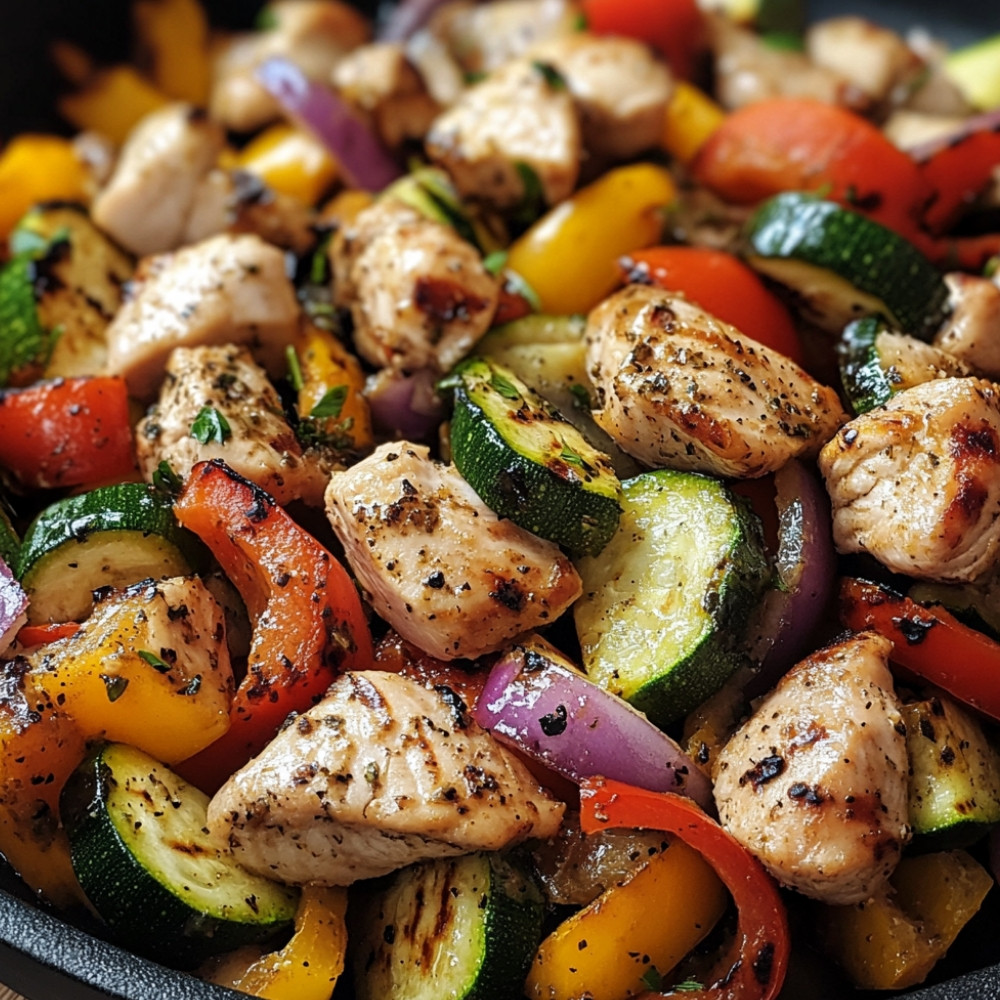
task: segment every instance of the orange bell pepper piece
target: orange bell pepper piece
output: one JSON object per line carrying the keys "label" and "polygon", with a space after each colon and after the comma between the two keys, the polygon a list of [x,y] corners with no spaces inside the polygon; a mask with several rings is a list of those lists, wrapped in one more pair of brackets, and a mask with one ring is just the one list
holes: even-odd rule
{"label": "orange bell pepper piece", "polygon": [[306,711],[319,700],[340,671],[368,669],[373,657],[370,633],[357,589],[343,566],[260,488],[239,476],[219,460],[196,464],[174,506],[179,523],[201,536],[241,595],[254,626],[247,672],[234,697],[229,731],[207,749],[175,769],[185,778],[209,793],[217,789],[226,778],[261,750],[274,736],[289,713]]}
{"label": "orange bell pepper piece", "polygon": [[200,106],[207,104],[211,82],[211,69],[209,57],[209,26],[205,11],[198,0],[138,0],[132,6],[132,15],[139,46],[139,63],[146,67],[155,86],[168,97]]}
{"label": "orange bell pepper piece", "polygon": [[62,97],[58,103],[59,112],[78,129],[100,132],[117,145],[123,144],[134,126],[144,117],[169,103],[169,98],[130,66],[120,65],[99,71],[81,90]]}

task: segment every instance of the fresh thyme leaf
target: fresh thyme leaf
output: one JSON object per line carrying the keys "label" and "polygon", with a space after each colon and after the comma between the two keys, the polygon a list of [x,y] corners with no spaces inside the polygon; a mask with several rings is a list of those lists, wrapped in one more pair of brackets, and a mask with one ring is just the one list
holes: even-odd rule
{"label": "fresh thyme leaf", "polygon": [[348,394],[348,387],[345,383],[330,388],[316,404],[310,410],[309,417],[317,419],[328,418],[336,418],[340,416],[342,410]]}
{"label": "fresh thyme leaf", "polygon": [[167,460],[162,460],[152,474],[152,484],[155,489],[170,496],[176,496],[182,488],[183,482],[181,478],[172,468]]}
{"label": "fresh thyme leaf", "polygon": [[142,649],[138,651],[138,655],[147,663],[160,673],[166,673],[170,671],[170,665],[166,663],[163,659],[151,651]]}
{"label": "fresh thyme leaf", "polygon": [[190,434],[203,445],[213,441],[223,444],[232,434],[231,428],[228,421],[223,414],[213,407],[205,406],[200,410],[192,424]]}
{"label": "fresh thyme leaf", "polygon": [[490,379],[489,385],[501,396],[506,399],[513,400],[517,400],[521,398],[521,394],[517,388],[509,379],[497,372],[493,372]]}
{"label": "fresh thyme leaf", "polygon": [[129,684],[129,679],[125,677],[100,674],[100,679],[104,682],[108,699],[112,703],[116,701],[123,695]]}

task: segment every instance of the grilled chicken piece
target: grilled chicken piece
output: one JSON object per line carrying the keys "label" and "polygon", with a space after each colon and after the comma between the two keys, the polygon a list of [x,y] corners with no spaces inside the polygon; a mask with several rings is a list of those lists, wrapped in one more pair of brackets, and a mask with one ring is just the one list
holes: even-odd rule
{"label": "grilled chicken piece", "polygon": [[842,75],[829,68],[817,65],[805,53],[772,47],[756,33],[740,26],[725,17],[714,17],[709,19],[711,44],[715,54],[716,97],[723,106],[731,110],[772,97],[805,97],[864,111],[870,103],[867,95]]}
{"label": "grilled chicken piece", "polygon": [[[136,429],[136,447],[140,468],[148,482],[162,460],[183,478],[197,462],[219,458],[233,469],[268,492],[281,505],[300,498],[313,505],[321,505],[328,474],[315,463],[304,459],[302,449],[284,414],[281,400],[262,368],[255,364],[247,348],[229,345],[174,349],[170,356],[159,399]],[[230,433],[213,434],[203,443],[194,433],[195,423],[205,406],[224,417]]]}
{"label": "grilled chicken piece", "polygon": [[333,474],[326,495],[327,513],[352,568],[376,612],[410,642],[438,659],[473,658],[499,649],[516,636],[554,620],[581,594],[581,580],[570,562],[553,543],[542,540],[492,512],[453,467],[430,459],[427,447],[397,441],[380,446],[371,456],[345,471]]}
{"label": "grilled chicken piece", "polygon": [[391,149],[399,149],[406,141],[421,140],[442,108],[429,92],[420,74],[408,59],[404,45],[397,43],[376,43],[359,47],[340,61],[333,73],[332,81],[342,97],[369,119],[384,145]]}
{"label": "grilled chicken piece", "polygon": [[430,220],[411,207],[387,198],[366,209],[336,233],[331,252],[336,303],[350,308],[353,317],[355,345],[360,355],[374,365],[413,370],[430,367],[445,371],[460,360],[489,328],[499,299],[499,283],[484,267],[478,251],[449,226]]}
{"label": "grilled chicken piece", "polygon": [[92,212],[94,222],[124,247],[141,256],[177,248],[184,240],[187,222],[201,180],[215,164],[224,144],[223,130],[201,111],[184,104],[172,104],[147,116],[131,131],[109,182],[94,200]]}
{"label": "grilled chicken piece", "polygon": [[569,35],[577,31],[580,15],[579,5],[569,0],[497,0],[488,4],[465,2],[450,3],[437,12],[430,21],[430,31],[444,42],[465,73],[472,75],[486,74],[523,55],[533,46],[544,41]]}
{"label": "grilled chicken piece", "polygon": [[930,381],[898,393],[883,407],[852,419],[822,450],[819,464],[832,500],[834,541],[841,553],[868,552],[891,570],[920,578],[954,583],[977,580],[995,567],[1000,549],[1000,388],[984,379],[947,378]]}
{"label": "grilled chicken piece", "polygon": [[287,276],[282,252],[253,235],[221,235],[178,251],[145,259],[137,271],[124,304],[108,328],[108,373],[125,376],[131,396],[148,401],[154,396],[162,380],[167,358],[175,347],[233,343],[250,345],[256,357],[274,378],[285,374],[285,349],[297,333],[300,311],[293,288]]}
{"label": "grilled chicken piece", "polygon": [[1000,286],[985,278],[961,273],[953,273],[946,276],[950,294],[950,315],[933,341],[936,346],[967,363],[989,378],[1000,378]]}
{"label": "grilled chicken piece", "polygon": [[672,92],[672,81],[666,65],[655,58],[650,47],[630,39],[600,36],[579,32],[540,45],[531,51],[531,59],[553,67],[564,78],[575,103],[581,124],[583,144],[589,156],[612,161],[627,159],[660,144],[667,105]]}
{"label": "grilled chicken piece", "polygon": [[458,696],[443,694],[402,675],[379,671],[342,674],[318,705],[289,724],[257,758],[231,778],[209,803],[209,829],[227,840],[239,862],[250,870],[286,882],[346,885],[423,860],[481,850],[497,850],[532,837],[550,837],[558,830],[564,806],[550,798],[520,761],[468,717]]}
{"label": "grilled chicken piece", "polygon": [[484,201],[499,209],[513,208],[532,194],[525,176],[529,170],[537,179],[541,197],[550,206],[570,196],[578,180],[581,151],[580,128],[572,95],[547,76],[544,68],[528,57],[505,64],[485,80],[467,89],[455,104],[436,119],[425,139],[428,157],[448,171],[461,195]]}
{"label": "grilled chicken piece", "polygon": [[339,60],[356,47],[368,41],[370,34],[369,22],[349,4],[331,0],[281,0],[264,8],[273,18],[274,26],[266,30],[234,35],[216,48],[213,70],[213,85],[210,100],[210,115],[229,129],[239,132],[253,131],[279,118],[281,111],[279,104],[254,78],[255,68],[271,57],[283,57],[293,61],[311,80],[326,83]]}
{"label": "grilled chicken piece", "polygon": [[598,392],[599,407],[593,417],[628,453],[650,466],[702,471],[729,477],[755,478],[777,470],[791,458],[815,455],[846,418],[835,391],[813,380],[791,360],[749,338],[677,294],[642,285],[631,285],[608,298],[590,313],[586,333],[588,370]]}
{"label": "grilled chicken piece", "polygon": [[780,882],[830,904],[854,903],[868,898],[893,872],[908,837],[908,764],[904,726],[887,665],[891,641],[867,631],[814,654],[793,667],[722,751],[715,769],[715,797],[722,825],[750,850]]}

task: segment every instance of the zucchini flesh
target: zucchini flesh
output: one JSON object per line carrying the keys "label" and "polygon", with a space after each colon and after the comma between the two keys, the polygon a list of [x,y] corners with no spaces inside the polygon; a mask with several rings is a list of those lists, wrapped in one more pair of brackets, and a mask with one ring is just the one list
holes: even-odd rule
{"label": "zucchini flesh", "polygon": [[910,762],[909,791],[909,823],[925,848],[940,850],[968,845],[986,833],[991,826],[1000,822],[1000,753],[991,745],[977,718],[943,695],[902,706],[907,732],[907,746]]}
{"label": "zucchini flesh", "polygon": [[750,219],[746,232],[748,261],[757,271],[791,288],[800,309],[819,327],[838,334],[847,323],[867,315],[882,315],[898,329],[924,340],[930,340],[947,313],[948,290],[941,275],[912,244],[887,228],[858,213],[805,193],[788,192],[765,201]]}
{"label": "zucchini flesh", "polygon": [[204,548],[195,536],[178,525],[170,499],[143,483],[127,483],[104,487],[59,501],[42,511],[28,528],[21,547],[16,573],[31,600],[28,613],[31,623],[81,621],[92,610],[92,591],[105,587],[120,588],[148,578],[156,579],[187,575],[204,562]]}
{"label": "zucchini flesh", "polygon": [[462,363],[448,381],[455,388],[450,440],[455,466],[489,507],[532,533],[561,545],[578,554],[599,552],[615,532],[620,514],[620,484],[607,456],[597,450],[565,419],[507,369],[488,360],[474,358]]}
{"label": "zucchini flesh", "polygon": [[541,938],[543,903],[538,887],[501,856],[481,853],[417,864],[398,873],[387,888],[368,899],[354,950],[356,1000],[505,1000],[520,995],[533,956]]}
{"label": "zucchini flesh", "polygon": [[599,556],[578,560],[577,567],[583,581],[583,594],[573,609],[585,669],[592,679],[646,713],[653,722],[664,727],[689,712],[719,689],[744,660],[737,643],[770,576],[759,521],[740,498],[733,495],[720,481],[695,473],[658,469],[623,483],[623,513],[617,533]]}
{"label": "zucchini flesh", "polygon": [[72,865],[85,894],[118,939],[130,949],[176,967],[190,968],[214,954],[269,938],[291,927],[297,904],[297,891],[246,872],[206,834],[207,796],[148,755],[132,747],[113,743],[97,747],[71,776],[62,794],[59,807],[69,836]]}

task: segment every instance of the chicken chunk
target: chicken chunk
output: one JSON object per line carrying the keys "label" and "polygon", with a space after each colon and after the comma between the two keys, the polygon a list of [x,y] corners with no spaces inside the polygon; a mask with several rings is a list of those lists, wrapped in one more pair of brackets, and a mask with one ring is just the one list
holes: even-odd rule
{"label": "chicken chunk", "polygon": [[[321,505],[327,477],[321,467],[303,458],[303,451],[284,414],[281,400],[263,369],[254,363],[247,348],[228,345],[175,349],[170,356],[159,400],[137,427],[136,446],[140,468],[148,482],[162,460],[183,478],[197,462],[221,458],[235,471],[264,489],[281,505],[300,498],[313,505]],[[198,435],[196,424],[205,407],[222,417],[226,430]]]}
{"label": "chicken chunk", "polygon": [[867,552],[896,572],[940,582],[965,582],[979,579],[995,567],[1000,549],[1000,388],[984,379],[947,378],[930,381],[898,393],[883,407],[854,418],[823,448],[819,463],[832,501],[834,541],[841,553]]}
{"label": "chicken chunk", "polygon": [[124,376],[132,396],[147,401],[154,396],[162,380],[167,358],[174,347],[232,343],[247,344],[273,377],[285,374],[285,348],[297,333],[300,313],[293,286],[286,275],[283,253],[254,235],[221,235],[173,253],[147,258],[141,263],[123,305],[108,328],[108,373]]}
{"label": "chicken chunk", "polygon": [[538,46],[531,51],[532,59],[552,67],[564,79],[574,100],[581,123],[583,145],[591,157],[612,161],[627,159],[660,144],[667,105],[672,92],[672,81],[666,65],[655,58],[649,46],[624,38],[599,36],[578,32]]}
{"label": "chicken chunk", "polygon": [[586,332],[588,370],[598,392],[599,407],[594,418],[628,453],[650,466],[709,472],[720,476],[752,478],[777,470],[792,458],[815,455],[846,418],[835,391],[817,382],[786,357],[754,341],[677,294],[642,285],[631,285],[607,299],[590,313]]}
{"label": "chicken chunk", "polygon": [[777,880],[809,896],[833,904],[857,903],[869,897],[891,874],[910,835],[908,824],[908,764],[904,726],[887,665],[891,642],[875,633],[863,633],[809,656],[789,672],[720,753],[715,774],[715,796],[722,825],[756,856]]}
{"label": "chicken chunk", "polygon": [[386,198],[360,213],[355,220],[337,232],[331,252],[337,304],[350,308],[354,321],[355,345],[360,355],[372,364],[410,370],[430,367],[446,371],[466,354],[490,326],[499,298],[499,282],[486,270],[477,250],[447,225],[429,219],[404,204]]}
{"label": "chicken chunk", "polygon": [[175,248],[183,243],[187,222],[201,181],[216,162],[224,144],[223,130],[202,112],[185,104],[172,104],[147,116],[131,132],[108,184],[100,191],[93,204],[92,215],[95,223],[124,247],[140,255],[164,252]]}
{"label": "chicken chunk", "polygon": [[270,57],[283,57],[293,62],[312,80],[325,83],[341,58],[356,47],[366,42],[370,35],[370,27],[363,15],[349,4],[331,0],[281,0],[265,8],[274,24],[265,30],[235,35],[217,46],[213,68],[213,82],[210,104],[211,117],[229,129],[239,132],[253,131],[280,117],[281,111],[277,102],[255,79],[254,70]]}
{"label": "chicken chunk", "polygon": [[208,805],[209,829],[227,840],[239,862],[252,871],[287,882],[345,885],[429,858],[452,856],[476,850],[497,850],[531,837],[550,837],[558,830],[564,806],[547,795],[519,760],[475,724],[456,695],[428,689],[412,679],[391,672],[371,671],[341,675],[321,703],[289,724],[263,752],[229,780]]}
{"label": "chicken chunk", "polygon": [[949,294],[950,315],[933,341],[936,346],[967,363],[989,378],[1000,378],[1000,287],[986,278],[960,273],[946,275]]}
{"label": "chicken chunk", "polygon": [[382,445],[368,458],[331,478],[326,495],[327,513],[350,564],[376,612],[410,642],[438,659],[472,658],[499,649],[516,636],[554,620],[581,594],[581,581],[572,564],[553,543],[542,540],[492,512],[453,467],[430,459],[427,447],[398,442]]}
{"label": "chicken chunk", "polygon": [[564,37],[578,30],[580,7],[571,0],[496,0],[488,4],[461,2],[447,4],[433,16],[430,22],[430,30],[443,41],[466,73],[474,75],[489,73],[515,58],[522,56],[535,45],[550,39]]}
{"label": "chicken chunk", "polygon": [[546,74],[544,67],[527,58],[508,63],[486,79],[465,91],[458,101],[434,121],[425,141],[428,157],[448,171],[461,195],[480,199],[500,209],[511,208],[538,194],[550,206],[563,200],[573,192],[579,173],[581,146],[580,126],[571,94]]}
{"label": "chicken chunk", "polygon": [[404,46],[398,43],[376,43],[359,47],[340,61],[333,74],[333,82],[342,97],[369,119],[384,145],[396,150],[408,141],[421,140],[442,108],[429,92],[421,76],[408,59]]}

